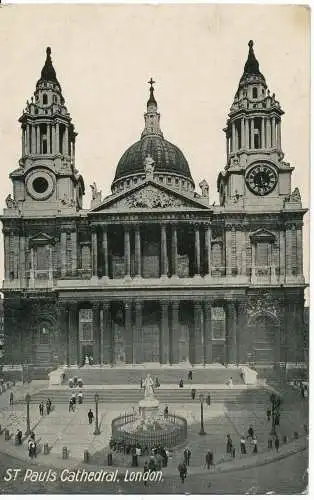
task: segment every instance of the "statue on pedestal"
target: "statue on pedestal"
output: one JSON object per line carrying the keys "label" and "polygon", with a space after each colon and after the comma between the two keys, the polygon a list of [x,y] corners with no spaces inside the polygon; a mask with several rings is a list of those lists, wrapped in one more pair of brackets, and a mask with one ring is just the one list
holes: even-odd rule
{"label": "statue on pedestal", "polygon": [[153,388],[154,386],[154,382],[150,374],[147,374],[147,375],[142,384],[142,385],[144,389],[144,395],[145,399],[154,399],[154,392]]}

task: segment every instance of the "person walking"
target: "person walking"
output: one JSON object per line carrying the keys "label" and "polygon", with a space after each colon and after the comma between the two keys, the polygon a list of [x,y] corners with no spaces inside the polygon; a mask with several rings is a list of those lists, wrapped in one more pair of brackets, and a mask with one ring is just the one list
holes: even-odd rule
{"label": "person walking", "polygon": [[156,377],[155,382],[155,387],[158,388],[160,387],[160,383],[158,377]]}
{"label": "person walking", "polygon": [[192,389],[191,392],[191,396],[192,400],[195,400],[196,393],[196,389]]}
{"label": "person walking", "polygon": [[72,397],[69,401],[69,412],[73,411],[74,413],[74,407],[72,399]]}
{"label": "person walking", "polygon": [[10,406],[13,406],[14,402],[14,396],[12,390],[10,393],[9,402]]}
{"label": "person walking", "polygon": [[52,404],[50,399],[48,398],[47,402],[46,403],[46,407],[47,415],[51,414],[50,413]]}
{"label": "person walking", "polygon": [[206,402],[209,407],[211,403],[211,398],[210,394],[207,394],[206,398]]}
{"label": "person walking", "polygon": [[179,382],[179,388],[183,388],[184,386],[184,384],[182,378],[181,378]]}
{"label": "person walking", "polygon": [[188,373],[188,380],[191,380],[192,382],[192,373],[191,369]]}
{"label": "person walking", "polygon": [[232,445],[233,447],[232,440],[230,434],[227,434],[226,453],[227,452],[228,454],[232,452]]}
{"label": "person walking", "polygon": [[89,424],[92,424],[94,416],[92,410],[90,409],[88,413],[88,418]]}
{"label": "person walking", "polygon": [[280,443],[278,435],[276,435],[274,444],[275,446],[275,447],[277,453],[279,451],[279,447]]}
{"label": "person walking", "polygon": [[184,461],[187,466],[189,466],[190,465],[191,451],[188,447],[186,449],[185,447],[184,454]]}
{"label": "person walking", "polygon": [[254,437],[254,430],[252,426],[250,426],[248,430],[248,436],[252,441]]}
{"label": "person walking", "polygon": [[279,426],[280,424],[280,414],[278,411],[275,416],[274,422],[275,426]]}
{"label": "person walking", "polygon": [[273,440],[271,435],[269,435],[268,440],[268,449],[272,449],[273,445]]}
{"label": "person walking", "polygon": [[242,436],[240,440],[240,450],[242,455],[245,455],[246,453],[246,442],[244,436]]}
{"label": "person walking", "polygon": [[184,463],[180,463],[178,467],[179,473],[180,478],[182,483],[183,484],[187,476],[187,468],[185,464]]}
{"label": "person walking", "polygon": [[44,405],[42,401],[39,405],[39,410],[40,416],[43,416],[44,414]]}
{"label": "person walking", "polygon": [[17,445],[21,445],[22,443],[22,431],[18,429],[18,430],[16,434],[16,441]]}
{"label": "person walking", "polygon": [[164,418],[168,418],[169,413],[168,406],[166,406],[164,410]]}
{"label": "person walking", "polygon": [[258,451],[257,446],[257,439],[255,435],[252,442],[253,446],[253,452],[255,455]]}
{"label": "person walking", "polygon": [[210,468],[213,464],[213,453],[210,451],[208,451],[205,456],[205,460],[207,468],[207,469],[211,469]]}
{"label": "person walking", "polygon": [[269,409],[268,408],[266,413],[267,415],[267,420],[270,421],[271,417],[271,410]]}
{"label": "person walking", "polygon": [[81,390],[78,394],[78,404],[82,404],[83,402],[83,394]]}

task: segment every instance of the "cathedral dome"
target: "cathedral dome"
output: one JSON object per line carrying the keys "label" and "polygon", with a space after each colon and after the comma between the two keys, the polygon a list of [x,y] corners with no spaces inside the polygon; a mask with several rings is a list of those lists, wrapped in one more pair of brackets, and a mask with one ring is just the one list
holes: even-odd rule
{"label": "cathedral dome", "polygon": [[150,135],[142,137],[142,139],[131,146],[125,151],[118,164],[116,171],[114,182],[121,178],[137,173],[144,173],[144,161],[147,156],[151,156],[154,161],[155,172],[159,172],[173,174],[177,174],[188,178],[193,181],[187,161],[180,149],[162,137],[157,135]]}
{"label": "cathedral dome", "polygon": [[[144,116],[145,118],[145,127],[140,140],[129,147],[124,153],[118,163],[112,187],[113,192],[117,191],[118,184],[120,189],[127,187],[134,181],[135,182],[145,174],[145,159],[151,158],[153,162],[154,174],[159,181],[164,178],[159,174],[164,174],[167,178],[166,182],[172,184],[176,187],[190,190],[194,190],[194,183],[187,160],[181,150],[176,146],[168,141],[164,138],[159,126],[160,115],[157,110],[157,103],[153,94],[154,90],[151,79],[150,96],[147,105],[147,111]],[[127,183],[123,182],[128,178]]]}

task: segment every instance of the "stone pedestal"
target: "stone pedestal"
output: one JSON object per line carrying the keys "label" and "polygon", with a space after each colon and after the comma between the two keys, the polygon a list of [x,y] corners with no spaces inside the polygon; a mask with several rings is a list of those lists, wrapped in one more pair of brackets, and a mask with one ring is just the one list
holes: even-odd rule
{"label": "stone pedestal", "polygon": [[158,418],[159,412],[159,402],[157,399],[153,398],[148,398],[141,400],[139,403],[139,410],[140,416],[142,420],[147,421]]}

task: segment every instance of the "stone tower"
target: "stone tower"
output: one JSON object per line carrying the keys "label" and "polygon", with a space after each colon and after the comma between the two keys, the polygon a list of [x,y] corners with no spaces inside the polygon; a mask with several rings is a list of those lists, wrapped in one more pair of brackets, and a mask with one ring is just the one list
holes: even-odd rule
{"label": "stone tower", "polygon": [[226,135],[226,153],[227,159],[225,170],[218,176],[218,189],[220,197],[220,204],[226,207],[234,207],[234,201],[237,200],[237,207],[250,210],[265,211],[283,209],[286,199],[291,193],[291,174],[293,170],[289,163],[283,161],[284,156],[281,144],[281,118],[284,113],[275,95],[271,93],[267,86],[265,78],[261,72],[253,48],[252,39],[249,43],[249,51],[247,60],[228,116],[227,125],[224,131]]}
{"label": "stone tower", "polygon": [[35,212],[50,215],[64,214],[78,210],[82,207],[82,197],[84,193],[84,186],[83,179],[75,168],[75,143],[76,133],[69,113],[66,107],[60,83],[58,82],[51,58],[51,50],[48,46],[46,50],[46,60],[40,78],[37,82],[34,95],[27,104],[20,119],[22,135],[22,155],[18,165],[21,167],[9,174],[13,184],[13,200],[9,195],[7,204],[9,209],[15,208],[24,215],[30,215]]}

